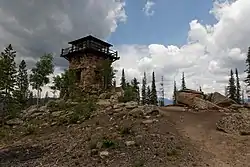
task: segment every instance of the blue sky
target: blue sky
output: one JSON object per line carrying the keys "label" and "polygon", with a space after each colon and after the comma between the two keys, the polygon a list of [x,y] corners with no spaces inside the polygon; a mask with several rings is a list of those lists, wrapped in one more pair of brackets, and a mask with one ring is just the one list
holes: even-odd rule
{"label": "blue sky", "polygon": [[215,23],[215,19],[209,12],[213,5],[212,0],[154,0],[155,4],[152,8],[155,12],[153,16],[146,16],[142,10],[147,0],[126,0],[126,13],[128,17],[126,22],[120,24],[114,33],[110,36],[109,41],[115,45],[124,44],[153,44],[151,43],[168,45],[171,44],[179,46],[185,44],[186,42],[189,26],[190,21],[196,19],[200,22],[204,24],[210,24]]}

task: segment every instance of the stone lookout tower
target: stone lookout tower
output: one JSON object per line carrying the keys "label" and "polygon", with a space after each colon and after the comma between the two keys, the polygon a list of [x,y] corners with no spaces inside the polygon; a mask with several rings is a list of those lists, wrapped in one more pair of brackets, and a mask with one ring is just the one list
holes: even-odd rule
{"label": "stone lookout tower", "polygon": [[109,68],[113,62],[119,59],[117,52],[110,49],[112,45],[97,38],[90,35],[68,43],[72,46],[61,50],[61,57],[63,57],[69,61],[69,69],[74,71],[75,73],[77,85],[80,87],[83,92],[98,92],[105,88],[104,77],[102,76],[102,72],[104,67],[100,66],[104,61],[108,64]]}

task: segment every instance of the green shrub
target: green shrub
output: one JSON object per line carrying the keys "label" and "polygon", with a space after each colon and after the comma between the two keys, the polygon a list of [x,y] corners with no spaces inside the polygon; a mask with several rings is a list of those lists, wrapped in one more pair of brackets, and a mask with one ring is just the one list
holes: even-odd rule
{"label": "green shrub", "polygon": [[62,100],[53,100],[48,102],[47,105],[47,109],[48,107],[50,111],[55,111],[64,110],[70,106],[67,106],[66,102],[65,101],[61,99]]}
{"label": "green shrub", "polygon": [[115,147],[115,142],[112,141],[107,139],[104,139],[103,142],[103,146],[104,148],[108,148]]}
{"label": "green shrub", "polygon": [[131,101],[133,101],[137,100],[136,97],[136,93],[131,86],[127,86],[124,91],[124,96],[122,96],[118,98],[118,101],[124,103]]}
{"label": "green shrub", "polygon": [[36,130],[36,126],[32,124],[28,124],[26,127],[25,135],[29,135],[34,134]]}
{"label": "green shrub", "polygon": [[93,111],[95,111],[97,107],[95,103],[93,102],[95,101],[89,101],[85,102],[82,102],[78,104],[73,107],[72,108],[73,113],[71,116],[70,114],[69,123],[77,123],[78,121],[82,121],[84,119],[89,119]]}

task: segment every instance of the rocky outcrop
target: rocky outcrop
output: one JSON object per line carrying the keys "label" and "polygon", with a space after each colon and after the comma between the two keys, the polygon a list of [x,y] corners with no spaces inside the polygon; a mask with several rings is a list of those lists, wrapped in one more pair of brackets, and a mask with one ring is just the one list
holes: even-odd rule
{"label": "rocky outcrop", "polygon": [[228,98],[225,96],[217,92],[215,92],[211,94],[211,98],[210,101],[215,104],[221,107],[228,107],[232,105],[232,104],[236,104],[237,103],[233,100],[229,98]]}
{"label": "rocky outcrop", "polygon": [[[205,111],[209,111],[214,110],[218,111],[231,113],[232,112],[242,112],[246,111],[246,112],[250,111],[249,107],[245,105],[240,105],[238,104],[233,100],[217,92],[206,94],[204,94],[201,92],[196,91],[192,90],[183,90],[177,92],[177,97],[176,97],[178,106],[179,105],[183,105],[193,110],[194,111],[201,111],[201,110]],[[189,110],[184,107],[181,108],[186,111]]]}
{"label": "rocky outcrop", "polygon": [[179,91],[181,92],[177,92],[177,103],[184,104],[192,108],[204,110],[216,110],[220,109],[220,107],[213,103],[202,98],[205,98],[201,92],[199,93],[195,91]]}

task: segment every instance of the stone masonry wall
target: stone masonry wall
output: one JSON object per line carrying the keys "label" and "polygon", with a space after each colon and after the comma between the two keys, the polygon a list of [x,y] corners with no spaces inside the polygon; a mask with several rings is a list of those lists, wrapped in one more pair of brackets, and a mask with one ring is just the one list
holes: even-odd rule
{"label": "stone masonry wall", "polygon": [[104,84],[103,83],[103,78],[101,77],[99,66],[103,60],[106,60],[103,57],[88,53],[88,57],[84,54],[75,54],[74,57],[70,60],[69,65],[69,69],[77,69],[81,70],[81,77],[79,85],[79,87],[85,91],[91,91],[89,92],[97,91],[101,90]]}

